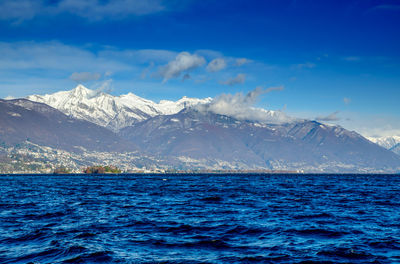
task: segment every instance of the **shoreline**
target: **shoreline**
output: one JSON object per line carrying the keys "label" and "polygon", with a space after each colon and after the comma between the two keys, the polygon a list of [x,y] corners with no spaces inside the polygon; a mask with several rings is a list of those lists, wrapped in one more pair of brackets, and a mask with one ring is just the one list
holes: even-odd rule
{"label": "shoreline", "polygon": [[400,176],[400,172],[398,173],[380,173],[376,172],[372,173],[361,173],[357,172],[339,173],[329,172],[325,173],[289,172],[176,172],[172,173],[166,172],[162,173],[156,172],[146,172],[144,173],[112,173],[98,174],[76,173],[61,174],[47,173],[0,173],[0,177],[9,176],[89,176],[93,177],[104,176],[119,176],[117,177],[126,176],[207,176],[211,175],[220,176],[238,175],[255,176],[268,175],[297,176],[333,176],[331,175],[340,176],[350,176],[354,175],[361,176]]}

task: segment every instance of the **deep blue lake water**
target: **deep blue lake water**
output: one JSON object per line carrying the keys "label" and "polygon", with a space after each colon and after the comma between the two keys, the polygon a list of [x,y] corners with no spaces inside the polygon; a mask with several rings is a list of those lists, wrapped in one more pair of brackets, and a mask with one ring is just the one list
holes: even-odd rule
{"label": "deep blue lake water", "polygon": [[0,263],[236,263],[400,263],[400,175],[390,175],[177,175],[152,175],[96,176],[0,176]]}

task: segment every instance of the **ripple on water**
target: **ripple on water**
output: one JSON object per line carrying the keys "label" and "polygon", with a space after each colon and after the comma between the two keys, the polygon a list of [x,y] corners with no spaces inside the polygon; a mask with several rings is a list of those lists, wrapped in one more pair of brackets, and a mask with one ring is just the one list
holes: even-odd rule
{"label": "ripple on water", "polygon": [[112,262],[113,260],[112,256],[112,252],[108,251],[97,251],[99,252],[89,253],[83,254],[73,258],[68,259],[63,261],[63,263],[97,263],[101,262],[103,263]]}
{"label": "ripple on water", "polygon": [[310,236],[326,238],[338,238],[348,234],[348,232],[332,230],[327,229],[315,228],[309,228],[305,229],[290,229],[285,232],[291,233],[302,236]]}
{"label": "ripple on water", "polygon": [[355,175],[243,175],[207,175],[197,176],[189,175],[166,176],[151,175],[102,176],[96,177],[82,176],[0,176],[0,263],[217,263],[400,263],[400,177],[393,176]]}

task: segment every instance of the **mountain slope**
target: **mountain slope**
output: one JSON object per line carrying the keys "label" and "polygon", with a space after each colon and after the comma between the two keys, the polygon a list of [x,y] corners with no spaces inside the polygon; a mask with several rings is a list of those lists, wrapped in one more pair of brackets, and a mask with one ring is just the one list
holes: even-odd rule
{"label": "mountain slope", "polygon": [[329,126],[313,121],[300,121],[283,124],[265,124],[248,121],[242,121],[229,117],[208,112],[203,112],[192,109],[186,109],[176,114],[165,116],[157,116],[121,130],[120,135],[133,142],[148,152],[164,156],[187,156],[193,158],[224,160],[230,162],[242,162],[252,167],[256,167],[273,169],[319,171],[395,171],[400,168],[400,157],[371,142],[354,132],[349,131],[337,126]]}
{"label": "mountain slope", "polygon": [[264,161],[259,157],[241,141],[237,141],[237,129],[228,129],[241,122],[229,117],[213,114],[205,115],[201,115],[196,111],[186,109],[179,113],[174,115],[158,116],[124,129],[120,133],[121,136],[130,140],[148,152],[163,156],[186,156],[194,158],[219,159],[231,162],[238,162],[255,165],[264,166]]}
{"label": "mountain slope", "polygon": [[190,98],[184,97],[176,102],[164,100],[157,103],[137,96],[131,93],[124,95],[116,96],[88,89],[82,85],[78,85],[75,89],[68,91],[63,91],[52,94],[43,95],[32,95],[27,97],[28,100],[47,104],[59,110],[69,116],[88,121],[108,128],[115,131],[139,121],[158,115],[169,114],[174,114],[186,107],[195,105],[199,103],[205,103],[210,101],[210,98],[202,99]]}
{"label": "mountain slope", "polygon": [[134,145],[125,141],[109,130],[89,122],[68,117],[61,112],[45,104],[38,103],[23,99],[18,99],[14,100],[0,100],[0,142],[4,145],[10,146],[21,143],[27,140],[40,145],[71,151],[75,151],[84,148],[89,150],[108,151],[126,151],[136,149]]}
{"label": "mountain slope", "polygon": [[400,155],[400,143],[397,143],[397,144],[390,148],[390,150],[399,155]]}

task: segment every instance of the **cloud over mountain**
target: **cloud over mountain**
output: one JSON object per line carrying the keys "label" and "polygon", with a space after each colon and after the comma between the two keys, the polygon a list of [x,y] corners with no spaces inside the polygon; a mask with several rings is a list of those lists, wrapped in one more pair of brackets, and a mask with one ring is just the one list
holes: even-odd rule
{"label": "cloud over mountain", "polygon": [[78,83],[85,82],[89,81],[98,80],[101,78],[101,74],[100,73],[82,72],[75,72],[71,74],[70,79]]}
{"label": "cloud over mountain", "polygon": [[339,112],[340,111],[336,111],[326,116],[318,116],[314,119],[320,121],[325,121],[327,122],[332,121],[338,121],[341,119],[337,116]]}
{"label": "cloud over mountain", "polygon": [[244,95],[243,93],[229,94],[223,94],[215,98],[210,103],[195,106],[197,110],[205,112],[207,111],[222,115],[233,117],[240,120],[248,120],[260,122],[280,123],[287,122],[294,119],[289,117],[281,111],[272,111],[254,107],[257,100],[262,94],[266,94],[273,91],[280,91],[284,89],[281,85],[280,87],[272,87],[265,89],[258,87]]}

